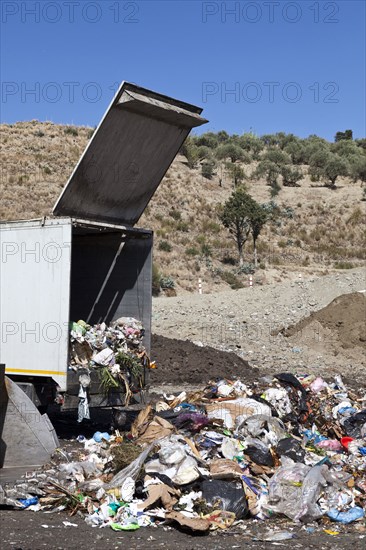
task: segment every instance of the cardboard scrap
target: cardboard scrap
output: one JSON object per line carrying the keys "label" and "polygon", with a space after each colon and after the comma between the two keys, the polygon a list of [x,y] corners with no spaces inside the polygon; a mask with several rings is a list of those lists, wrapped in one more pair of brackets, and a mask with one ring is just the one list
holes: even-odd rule
{"label": "cardboard scrap", "polygon": [[170,511],[165,514],[165,519],[173,520],[177,522],[182,526],[187,527],[195,531],[208,531],[210,527],[210,521],[206,519],[202,518],[196,518],[188,517],[184,515],[180,512],[174,511]]}
{"label": "cardboard scrap", "polygon": [[148,444],[158,439],[161,439],[170,436],[175,430],[174,426],[170,423],[164,419],[156,415],[139,438],[135,441],[140,444]]}
{"label": "cardboard scrap", "polygon": [[134,421],[131,427],[131,433],[134,439],[136,438],[145,431],[151,418],[152,414],[152,407],[149,403],[144,409],[140,411],[137,417]]}
{"label": "cardboard scrap", "polygon": [[240,478],[243,472],[238,463],[232,460],[228,459],[215,459],[209,464],[210,474],[213,479],[229,479]]}
{"label": "cardboard scrap", "polygon": [[172,510],[173,506],[178,502],[178,498],[175,498],[180,495],[180,491],[170,487],[163,483],[154,484],[148,485],[147,489],[149,497],[142,503],[137,506],[139,510],[144,510],[154,504],[160,499],[163,506],[166,510]]}

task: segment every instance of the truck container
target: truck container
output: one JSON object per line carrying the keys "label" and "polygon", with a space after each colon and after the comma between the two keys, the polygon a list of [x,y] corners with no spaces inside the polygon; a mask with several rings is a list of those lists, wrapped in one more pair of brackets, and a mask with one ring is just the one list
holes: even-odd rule
{"label": "truck container", "polygon": [[[0,362],[6,365],[5,375],[19,383],[34,402],[44,405],[54,396],[54,389],[64,396],[63,408],[78,407],[79,374],[69,369],[69,322],[82,319],[91,324],[112,321],[122,316],[130,316],[141,320],[145,328],[144,345],[149,353],[152,297],[152,257],[153,235],[151,230],[135,227],[138,221],[191,129],[207,122],[200,116],[202,109],[123,81],[55,204],[52,216],[43,219],[0,222],[1,255],[1,298],[0,302],[1,334]],[[118,405],[122,402],[116,394],[114,403],[107,402],[100,393],[98,384],[92,381],[90,392],[90,406]]]}

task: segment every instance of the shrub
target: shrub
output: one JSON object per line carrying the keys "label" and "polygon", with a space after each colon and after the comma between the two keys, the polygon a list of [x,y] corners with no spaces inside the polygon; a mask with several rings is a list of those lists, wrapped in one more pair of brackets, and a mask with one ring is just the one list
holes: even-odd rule
{"label": "shrub", "polygon": [[78,136],[78,130],[75,128],[71,127],[67,127],[64,129],[64,133],[68,135],[77,136]]}
{"label": "shrub", "polygon": [[175,282],[173,278],[169,276],[161,276],[160,281],[160,285],[162,289],[174,289],[175,287]]}
{"label": "shrub", "polygon": [[352,213],[349,217],[347,221],[347,224],[356,225],[361,224],[364,217],[364,215],[360,207],[358,207],[354,209]]}
{"label": "shrub", "polygon": [[45,133],[43,132],[44,131],[38,130],[34,132],[34,135],[37,137],[44,137]]}
{"label": "shrub", "polygon": [[199,254],[199,250],[195,247],[194,246],[186,248],[185,253],[186,255],[191,256],[197,256]]}
{"label": "shrub", "polygon": [[178,231],[187,232],[189,231],[189,224],[187,222],[179,221],[176,226],[176,228]]}
{"label": "shrub", "polygon": [[222,280],[229,284],[231,288],[235,290],[238,289],[243,288],[243,284],[242,283],[233,273],[226,271],[221,271],[219,274]]}
{"label": "shrub", "polygon": [[221,226],[217,223],[208,219],[202,221],[202,230],[207,233],[220,233],[221,229]]}
{"label": "shrub", "polygon": [[237,273],[240,274],[251,274],[255,273],[255,267],[253,263],[245,263],[238,269]]}
{"label": "shrub", "polygon": [[168,241],[164,240],[163,240],[159,242],[158,249],[163,251],[166,252],[170,252],[172,251],[172,247]]}
{"label": "shrub", "polygon": [[228,265],[232,265],[232,266],[236,265],[237,261],[233,256],[226,254],[225,254],[221,260],[223,264]]}
{"label": "shrub", "polygon": [[282,216],[286,218],[293,219],[295,214],[294,210],[293,208],[289,206],[285,206],[282,212]]}
{"label": "shrub", "polygon": [[201,252],[204,257],[208,257],[207,258],[212,256],[212,250],[210,246],[206,243],[203,243],[201,246]]}
{"label": "shrub", "polygon": [[43,169],[43,171],[44,173],[49,175],[50,173],[51,175],[52,171],[48,166],[45,166]]}
{"label": "shrub", "polygon": [[171,216],[174,220],[178,221],[181,220],[181,215],[180,211],[177,210],[173,208],[173,209],[169,211],[169,216]]}

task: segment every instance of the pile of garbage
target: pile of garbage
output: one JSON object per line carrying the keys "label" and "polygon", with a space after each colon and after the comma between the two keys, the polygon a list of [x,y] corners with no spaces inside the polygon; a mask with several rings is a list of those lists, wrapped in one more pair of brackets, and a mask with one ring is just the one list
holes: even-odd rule
{"label": "pile of garbage", "polygon": [[32,473],[18,483],[4,488],[6,503],[21,508],[48,511],[69,510],[71,514],[82,513],[88,525],[121,531],[175,523],[194,531],[203,532],[216,529],[226,529],[250,519],[266,520],[284,517],[301,524],[317,521],[326,525],[332,521],[347,524],[364,518],[366,505],[366,394],[348,389],[338,375],[331,384],[319,377],[282,373],[247,385],[240,381],[221,380],[210,383],[203,390],[175,395],[165,395],[138,412],[127,432],[116,431],[112,434],[96,432],[92,438],[78,437],[71,454],[58,450],[50,467]]}
{"label": "pile of garbage", "polygon": [[88,398],[88,389],[91,383],[90,371],[93,370],[98,372],[100,390],[105,394],[112,390],[123,391],[125,398],[124,405],[128,405],[133,392],[138,391],[142,388],[144,381],[144,369],[151,366],[143,344],[144,329],[140,321],[131,317],[121,317],[109,325],[102,323],[91,326],[82,320],[72,323],[70,334],[70,352],[69,369],[80,373],[79,380],[80,385],[79,394],[79,421],[90,418]]}

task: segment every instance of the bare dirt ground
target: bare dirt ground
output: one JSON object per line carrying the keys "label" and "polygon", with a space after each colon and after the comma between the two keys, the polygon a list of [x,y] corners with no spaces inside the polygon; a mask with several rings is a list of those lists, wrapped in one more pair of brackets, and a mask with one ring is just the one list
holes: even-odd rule
{"label": "bare dirt ground", "polygon": [[[341,528],[333,524],[320,528],[316,525],[313,533],[287,522],[262,522],[247,521],[228,531],[214,532],[207,535],[192,535],[171,527],[143,528],[135,532],[117,533],[108,528],[101,529],[89,527],[82,518],[76,516],[70,518],[64,513],[47,515],[42,513],[6,511],[0,514],[0,530],[3,550],[41,550],[45,549],[60,550],[85,550],[113,549],[146,550],[170,549],[183,550],[226,550],[230,549],[267,550],[277,547],[307,550],[362,550],[366,536],[365,526],[361,525]],[[293,532],[296,538],[279,542],[254,541],[253,537],[261,538],[273,527]],[[340,534],[330,535],[324,532],[323,528]],[[78,526],[64,526],[63,521],[68,521]]]}
{"label": "bare dirt ground", "polygon": [[[366,289],[366,272],[361,268],[319,278],[304,278],[295,282],[287,281],[280,284],[261,286],[207,295],[189,295],[171,298],[154,298],[152,357],[157,360],[158,370],[151,372],[151,390],[156,392],[179,390],[188,386],[200,386],[213,377],[241,378],[249,381],[266,374],[286,371],[313,373],[330,378],[339,372],[350,385],[365,386],[365,350],[362,329],[365,325],[364,294],[353,294]],[[279,519],[263,522],[247,520],[227,531],[213,532],[206,536],[193,535],[168,526],[145,528],[133,533],[116,533],[109,529],[90,528],[78,514],[71,517],[66,513],[45,514],[41,512],[2,510],[0,517],[1,548],[16,550],[102,548],[106,550],[119,548],[144,549],[174,548],[178,550],[209,549],[225,550],[230,548],[269,549],[278,546],[287,548],[347,550],[364,548],[366,528],[363,521],[346,527],[333,523],[325,525],[314,524],[304,527]],[[271,528],[288,530],[295,534],[296,538],[274,543],[255,540],[265,537]],[[341,295],[345,296],[324,310],[334,299]],[[362,328],[356,331],[350,329],[355,323]],[[65,520],[77,526],[64,526]],[[65,449],[70,443],[64,440],[62,444]]]}
{"label": "bare dirt ground", "polygon": [[[191,340],[197,344],[233,352],[249,362],[251,367],[257,367],[261,373],[289,371],[295,373],[312,373],[325,376],[339,374],[364,384],[364,376],[366,361],[364,342],[360,341],[358,345],[345,346],[330,325],[323,325],[314,317],[313,322],[286,337],[280,330],[291,326],[319,311],[339,296],[346,295],[366,289],[366,269],[358,268],[339,274],[334,274],[321,277],[303,277],[295,281],[288,281],[281,283],[212,294],[199,294],[165,298],[155,298],[153,304],[153,333],[167,337]],[[360,325],[364,329],[366,325],[366,313],[361,301],[361,306],[357,309]],[[352,323],[352,310],[345,319],[345,310],[341,307],[336,313],[340,317],[339,322]],[[224,363],[221,367],[222,376],[233,377],[233,372],[226,372]],[[201,368],[205,369],[204,359]],[[171,380],[175,377],[173,369]],[[164,382],[169,382],[168,376]]]}

